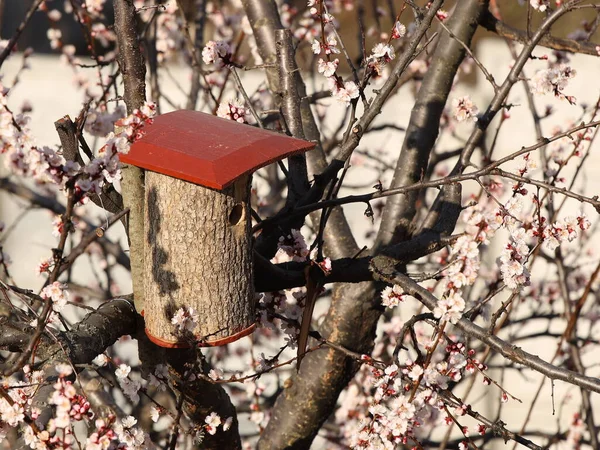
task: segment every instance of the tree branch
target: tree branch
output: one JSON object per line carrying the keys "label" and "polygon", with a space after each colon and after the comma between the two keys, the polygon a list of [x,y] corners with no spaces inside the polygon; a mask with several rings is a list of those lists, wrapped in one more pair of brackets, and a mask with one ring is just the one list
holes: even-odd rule
{"label": "tree branch", "polygon": [[[539,41],[539,45],[555,50],[599,56],[597,48],[598,44],[587,41],[577,41],[570,39],[562,39],[548,35],[544,35]],[[481,22],[482,27],[502,37],[522,43],[528,43],[529,37],[525,31],[512,27],[493,16],[488,10],[484,15]]]}
{"label": "tree branch", "polygon": [[[118,61],[124,84],[124,97],[128,113],[132,114],[134,110],[141,107],[145,101],[145,77],[146,69],[137,35],[136,18],[136,11],[132,0],[112,0],[115,12],[115,31],[117,36],[118,52]],[[122,190],[124,207],[129,208],[128,224],[127,229],[130,247],[131,271],[135,304],[138,312],[142,311],[144,298],[143,280],[144,208],[144,175],[142,169],[131,165],[123,165],[122,172]]]}
{"label": "tree branch", "polygon": [[[579,373],[557,367],[543,360],[537,356],[529,353],[514,345],[508,343],[463,317],[454,325],[470,337],[477,339],[513,362],[524,365],[540,373],[553,380],[560,380],[595,392],[600,393],[600,379],[583,375]],[[437,305],[438,299],[430,292],[402,273],[390,271],[377,265],[372,265],[373,271],[376,276],[387,283],[400,285],[406,292],[413,296],[429,309],[433,310]]]}
{"label": "tree branch", "polygon": [[[411,113],[410,120],[391,184],[392,188],[411,185],[420,181],[427,170],[427,164],[437,138],[441,117],[457,71],[465,56],[465,49],[461,43],[470,44],[481,17],[488,6],[488,1],[467,0],[458,3],[447,25],[451,33],[445,30],[441,33],[440,40],[436,48],[429,68],[424,78]],[[412,233],[413,221],[416,215],[417,201],[420,192],[416,190],[388,199],[384,208],[381,225],[376,241],[376,246],[383,245],[404,240]]]}
{"label": "tree branch", "polygon": [[[276,4],[273,0],[242,0],[243,6],[253,31],[261,57],[267,66],[266,73],[271,92],[280,94],[281,90],[276,56],[277,52],[275,30],[283,29]],[[318,175],[323,173],[328,166],[327,160],[320,142],[320,133],[313,116],[307,97],[305,84],[300,76],[295,76],[297,94],[303,100],[300,105],[302,125],[306,139],[316,143],[315,149],[306,153],[306,159],[309,178],[314,178],[315,182],[307,195],[309,199],[303,199],[304,203],[311,203],[320,199],[333,176],[327,178],[326,182],[320,184]],[[325,247],[328,255],[335,258],[345,257],[354,254],[358,249],[350,228],[341,208],[334,208],[331,213],[324,233]],[[280,230],[270,230],[258,239],[256,247],[266,257],[274,256],[278,239],[281,234]],[[318,224],[320,214],[311,217],[314,223]],[[340,171],[341,165],[336,171]]]}

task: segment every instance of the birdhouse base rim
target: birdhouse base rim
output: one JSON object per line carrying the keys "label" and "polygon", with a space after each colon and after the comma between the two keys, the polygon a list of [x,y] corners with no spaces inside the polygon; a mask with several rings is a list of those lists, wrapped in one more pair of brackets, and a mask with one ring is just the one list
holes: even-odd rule
{"label": "birdhouse base rim", "polygon": [[[226,337],[198,343],[198,347],[213,347],[225,345],[236,341],[252,333],[256,328],[256,323],[253,323],[248,327],[238,332]],[[191,346],[189,343],[181,341],[169,341],[159,337],[155,336],[146,328],[145,332],[150,341],[159,346],[166,348],[190,348]]]}

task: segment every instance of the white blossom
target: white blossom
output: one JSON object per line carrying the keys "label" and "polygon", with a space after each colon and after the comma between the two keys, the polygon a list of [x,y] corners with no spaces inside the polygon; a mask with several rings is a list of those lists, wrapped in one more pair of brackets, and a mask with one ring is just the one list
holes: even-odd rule
{"label": "white blossom", "polygon": [[453,99],[452,103],[454,110],[454,116],[457,121],[460,122],[464,121],[470,118],[475,121],[477,121],[478,108],[476,106],[471,100],[469,96],[464,96],[462,97]]}
{"label": "white blossom", "polygon": [[115,373],[116,377],[120,380],[126,379],[131,371],[131,367],[126,364],[120,364],[116,370]]}
{"label": "white blossom", "polygon": [[67,285],[57,281],[45,287],[41,292],[40,296],[45,299],[52,299],[52,307],[55,312],[60,312],[66,305],[68,301],[69,295],[68,291],[66,289]]}
{"label": "white blossom", "polygon": [[395,285],[392,287],[388,286],[382,290],[381,297],[382,301],[382,305],[386,307],[395,307],[404,301],[405,295],[404,291],[401,286]]}
{"label": "white blossom", "polygon": [[547,8],[546,1],[547,0],[530,0],[530,3],[533,9],[537,10],[541,12],[545,12]]}
{"label": "white blossom", "polygon": [[206,426],[206,430],[209,434],[213,435],[216,434],[218,426],[221,425],[221,419],[217,413],[215,412],[211,412],[205,419]]}
{"label": "white blossom", "polygon": [[198,323],[199,318],[197,313],[194,308],[190,307],[187,308],[183,307],[177,310],[175,314],[171,319],[171,323],[176,326],[178,330],[183,331],[188,331],[190,332],[194,330]]}
{"label": "white blossom", "polygon": [[332,61],[326,61],[321,58],[320,57],[317,68],[319,73],[323,74],[325,77],[329,77],[333,76],[338,67],[339,63],[339,58]]}
{"label": "white blossom", "polygon": [[210,40],[202,50],[202,57],[205,64],[214,64],[218,68],[225,66],[225,59],[231,56],[231,50],[229,46],[226,42],[222,41],[214,41]]}

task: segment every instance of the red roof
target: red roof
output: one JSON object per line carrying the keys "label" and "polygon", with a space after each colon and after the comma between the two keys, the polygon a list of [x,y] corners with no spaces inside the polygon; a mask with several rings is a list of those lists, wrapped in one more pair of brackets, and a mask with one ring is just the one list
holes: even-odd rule
{"label": "red roof", "polygon": [[315,144],[270,131],[203,113],[189,110],[181,110],[157,116],[151,125],[145,125],[144,136],[132,145],[129,153],[119,155],[122,162],[212,188],[223,189],[243,174],[249,173],[278,160],[314,148]]}

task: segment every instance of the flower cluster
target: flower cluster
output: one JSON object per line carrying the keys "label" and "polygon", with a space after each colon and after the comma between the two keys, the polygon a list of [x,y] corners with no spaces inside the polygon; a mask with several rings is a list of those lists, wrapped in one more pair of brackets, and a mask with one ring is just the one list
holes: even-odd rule
{"label": "flower cluster", "polygon": [[49,401],[50,404],[55,405],[55,417],[49,425],[49,429],[57,428],[66,429],[70,428],[71,420],[79,421],[85,418],[88,419],[93,416],[90,410],[90,403],[82,396],[78,394],[71,381],[65,379],[72,374],[72,369],[70,365],[64,364],[57,364],[56,369],[59,374],[59,378],[54,386],[54,390]]}
{"label": "flower cluster", "polygon": [[47,31],[47,37],[49,41],[51,49],[59,49],[62,45],[62,40],[61,42],[62,34],[62,33],[60,29],[56,28],[49,28]]}
{"label": "flower cluster", "polygon": [[[594,131],[590,128],[579,132],[574,136],[569,136],[554,140],[548,147],[549,153],[549,159],[545,174],[548,178],[557,183],[563,183],[567,180],[560,175],[561,170],[571,162],[579,161],[584,155],[589,153]],[[565,128],[557,126],[552,129],[552,135],[555,136],[576,124],[569,122]]]}
{"label": "flower cluster", "polygon": [[459,290],[452,289],[447,293],[438,301],[436,306],[433,311],[434,316],[438,319],[450,322],[454,324],[459,321],[465,308],[465,302]]}
{"label": "flower cluster", "polygon": [[128,153],[131,145],[143,136],[143,127],[147,124],[151,123],[156,113],[156,106],[152,103],[145,103],[140,109],[136,109],[132,114],[115,122],[117,133],[111,132],[107,135],[105,144],[99,152],[97,157],[92,160],[84,167],[83,172],[78,178],[75,184],[78,194],[82,196],[87,193],[99,194],[106,183],[111,183],[121,178],[118,153]]}
{"label": "flower cluster", "polygon": [[100,107],[88,111],[84,129],[93,136],[104,137],[114,130],[115,123],[120,119],[124,118],[126,111],[124,105],[119,105],[110,113],[105,105],[101,105]]}
{"label": "flower cluster", "polygon": [[129,376],[131,372],[131,367],[125,364],[120,364],[118,368],[115,371],[115,375],[124,393],[132,402],[137,403],[139,400],[139,395],[138,393],[142,386],[142,382],[138,379],[134,379]]}
{"label": "flower cluster", "polygon": [[114,426],[114,430],[117,437],[121,443],[126,445],[128,450],[136,450],[151,449],[155,448],[148,434],[141,429],[135,426],[138,420],[132,416],[128,416],[118,421]]}
{"label": "flower cluster", "polygon": [[[487,387],[493,382],[484,374],[488,367],[475,357],[475,350],[467,348],[463,343],[447,338],[447,346],[438,346],[434,352],[425,341],[425,348],[433,352],[429,363],[414,361],[406,359],[401,366],[393,364],[383,368],[374,368],[367,366],[373,362],[369,357],[365,356],[364,360],[367,364],[362,367],[355,380],[341,398],[341,404],[336,414],[336,422],[341,426],[349,446],[356,449],[370,449],[394,448],[398,445],[417,441],[426,436],[435,428],[443,424],[450,425],[454,422],[447,413],[452,409],[455,416],[463,416],[471,411],[470,405],[459,402],[449,401],[447,397],[438,396],[438,391],[447,389],[450,382],[459,382],[467,376],[477,373],[483,373],[482,384]],[[476,427],[478,433],[485,432],[485,426],[479,423]],[[463,430],[465,437],[470,433],[465,426]],[[416,329],[418,340],[420,335]]]}
{"label": "flower cluster", "polygon": [[570,425],[567,433],[566,444],[570,446],[569,448],[575,449],[579,449],[581,445],[581,442],[583,439],[586,427],[579,413],[575,413],[573,416],[573,419]]}
{"label": "flower cluster", "polygon": [[[144,126],[153,122],[153,119],[156,114],[156,104],[149,102],[145,102],[139,109],[135,109],[131,115],[117,121],[116,125],[120,131],[115,135],[109,135],[107,138],[107,145],[113,144],[119,153],[127,153],[131,144],[142,137],[144,133],[143,130]],[[111,138],[115,139],[112,142]]]}
{"label": "flower cluster", "polygon": [[453,113],[455,118],[458,122],[462,122],[468,119],[470,119],[474,121],[478,121],[477,115],[479,111],[468,95],[458,98],[454,98],[452,102],[453,108],[454,109]]}
{"label": "flower cluster", "polygon": [[89,15],[93,18],[101,18],[102,13],[106,0],[86,0],[85,3],[82,3],[81,7],[85,9]]}
{"label": "flower cluster", "polygon": [[[116,40],[116,35],[114,31],[106,26],[105,23],[97,22],[92,25],[92,29],[91,36],[98,44],[105,48],[109,48]],[[114,54],[109,54],[103,57],[99,56],[98,59],[101,60],[105,59],[107,60],[112,59],[107,56],[114,57]]]}
{"label": "flower cluster", "polygon": [[[337,27],[338,23],[332,15],[325,11],[339,12],[341,9],[338,1],[326,0],[307,0],[308,7],[297,20],[293,31],[296,39],[305,41],[314,44],[314,40],[320,38],[322,32],[321,21],[325,24],[330,24]],[[321,16],[321,6],[325,10]]]}
{"label": "flower cluster", "polygon": [[326,61],[321,58],[318,60],[317,71],[328,78],[334,76],[339,64],[339,58],[332,61]]}
{"label": "flower cluster", "polygon": [[[119,120],[115,124],[122,129],[117,134],[110,132],[106,138],[106,145],[99,151],[98,156],[82,168],[76,162],[68,161],[55,149],[45,146],[36,146],[27,126],[29,117],[22,114],[14,115],[4,107],[6,100],[4,90],[0,83],[0,152],[6,155],[5,161],[8,168],[17,174],[31,177],[39,183],[52,183],[63,189],[69,180],[76,178],[75,186],[77,195],[81,200],[87,192],[99,193],[104,185],[120,178],[118,152],[126,153],[133,142],[142,136],[142,129],[144,125],[151,122],[156,110],[155,104],[147,103],[127,117]],[[110,122],[120,113],[118,109],[113,115],[101,114],[93,111],[90,126],[98,131],[106,131]]]}
{"label": "flower cluster", "polygon": [[23,114],[14,115],[5,106],[7,101],[6,92],[0,82],[0,153],[6,154],[5,163],[7,168],[16,174],[29,177],[40,183],[54,183],[62,187],[68,179],[76,174],[80,168],[78,164],[64,159],[58,152],[49,147],[37,147],[32,138],[28,127],[29,117]]}
{"label": "flower cluster", "polygon": [[156,44],[157,58],[159,62],[164,62],[173,60],[179,55],[179,50],[183,47],[184,41],[184,35],[181,30],[183,26],[182,21],[177,12],[179,5],[175,2],[170,2],[165,5],[165,10],[157,17],[156,38]]}
{"label": "flower cluster", "polygon": [[57,281],[43,288],[40,295],[44,299],[51,299],[52,303],[52,307],[55,312],[60,312],[66,305],[68,301],[69,295],[67,290],[67,285]]}
{"label": "flower cluster", "polygon": [[241,123],[248,123],[248,119],[249,111],[242,100],[236,98],[236,99],[221,103],[218,108],[216,112],[216,116]]}
{"label": "flower cluster", "polygon": [[398,306],[402,302],[403,302],[406,296],[403,289],[399,285],[395,285],[392,287],[388,286],[384,288],[381,294],[382,305],[386,307],[394,307]]}
{"label": "flower cluster", "polygon": [[85,447],[88,450],[103,450],[109,448],[117,438],[117,435],[113,429],[112,424],[114,417],[111,417],[108,421],[104,419],[96,419],[94,423],[95,429],[86,440]]}
{"label": "flower cluster", "polygon": [[[435,390],[447,386],[447,378],[434,368],[424,370],[422,366],[415,364],[411,361],[407,361],[407,365],[402,369],[393,363],[384,370],[372,369],[369,379],[376,391],[371,397],[367,398],[361,409],[366,408],[361,414],[348,424],[351,431],[349,438],[349,443],[352,448],[359,449],[394,448],[398,445],[408,443],[414,436],[421,424],[426,422],[439,400]],[[422,383],[423,389],[416,391],[413,387],[413,383]]]}
{"label": "flower cluster", "polygon": [[528,269],[525,264],[529,255],[530,250],[527,244],[527,235],[524,229],[515,229],[511,234],[509,241],[504,248],[499,258],[500,264],[500,269],[502,276],[504,282],[509,289],[516,289],[521,286],[525,286],[529,284],[530,280],[530,274]]}
{"label": "flower cluster", "polygon": [[326,55],[338,54],[341,52],[337,47],[338,44],[337,39],[334,34],[328,34],[324,42],[317,39],[314,39],[311,46],[312,52],[316,55],[323,53]]}
{"label": "flower cluster", "polygon": [[388,63],[395,58],[395,53],[394,49],[390,44],[378,43],[373,48],[371,54],[367,58],[366,63],[368,68],[372,70],[374,74],[381,75],[383,71],[384,66]]}
{"label": "flower cluster", "polygon": [[217,69],[221,68],[230,63],[232,55],[230,46],[224,41],[214,41],[210,40],[202,50],[202,56],[204,63],[208,65],[210,64],[214,65]]}
{"label": "flower cluster", "polygon": [[[328,86],[331,91],[333,97],[345,106],[349,106],[350,102],[359,96],[359,89],[354,81],[348,81],[344,82],[336,73],[339,63],[338,59],[331,60],[331,54],[339,54],[338,43],[334,32],[330,31],[326,36],[319,36],[319,38],[314,38],[311,45],[312,51],[316,56],[322,53],[326,56],[325,60],[321,58],[318,61],[318,71],[326,77],[328,82]],[[324,14],[320,19],[323,20],[324,28],[327,32],[330,26],[334,26],[333,21],[333,17],[328,14]],[[316,3],[312,1],[313,7],[311,11],[313,15],[320,17],[317,8],[313,6]]]}
{"label": "flower cluster", "polygon": [[531,82],[531,92],[538,95],[553,93],[556,98],[566,99],[569,103],[574,104],[575,102],[575,98],[571,96],[565,96],[563,92],[567,85],[569,80],[576,76],[576,71],[569,66],[564,64],[561,64],[556,67],[550,67],[550,68],[538,71],[534,76]]}
{"label": "flower cluster", "polygon": [[297,288],[289,290],[267,293],[260,299],[259,308],[261,329],[270,335],[277,333],[283,335],[288,348],[295,349],[297,345],[297,337],[299,330],[299,320],[301,319],[306,296],[306,292],[305,288]]}
{"label": "flower cluster", "polygon": [[[447,283],[447,287],[451,289],[459,289],[465,286],[470,286],[476,281],[480,267],[480,263],[478,241],[482,236],[467,234],[458,238],[451,248],[450,258],[451,262],[444,273]],[[482,217],[477,217],[478,222],[476,226],[478,234],[482,228],[488,228]],[[471,214],[470,218],[475,217]]]}
{"label": "flower cluster", "polygon": [[[94,418],[90,404],[84,396],[78,393],[76,386],[69,378],[74,373],[70,364],[58,363],[54,368],[58,379],[52,386],[52,390],[46,402],[52,406],[53,414],[42,428],[38,423],[35,428],[25,424],[26,418],[28,423],[39,416],[41,411],[33,407],[35,395],[40,395],[39,387],[44,381],[44,374],[40,371],[31,372],[28,366],[23,369],[23,381],[5,380],[8,395],[0,400],[0,411],[2,422],[12,427],[22,426],[24,444],[33,449],[75,448],[77,442],[73,433],[74,423],[84,421],[89,424]],[[100,450],[123,444],[130,449],[149,449],[154,447],[147,434],[139,430],[133,431],[129,425],[136,423],[134,418],[127,418],[123,424],[118,424],[113,428],[114,416],[107,419],[96,419],[86,442],[85,449]],[[0,429],[1,438],[4,430]]]}
{"label": "flower cluster", "polygon": [[214,435],[218,431],[218,427],[222,425],[223,432],[229,430],[233,421],[233,417],[230,417],[223,422],[220,417],[216,412],[211,412],[205,419],[205,428],[207,433]]}
{"label": "flower cluster", "polygon": [[271,261],[273,263],[280,263],[292,261],[301,262],[305,261],[309,255],[309,249],[306,243],[306,241],[300,230],[292,229],[290,235],[279,237],[278,249]]}
{"label": "flower cluster", "polygon": [[530,4],[532,8],[541,12],[547,11],[546,10],[548,5],[547,4],[547,0],[530,0]]}
{"label": "flower cluster", "polygon": [[520,163],[518,170],[520,176],[523,176],[529,173],[537,168],[537,164],[535,160],[532,158],[530,153],[526,153],[521,160]]}
{"label": "flower cluster", "polygon": [[530,236],[542,239],[546,248],[553,252],[561,243],[566,241],[571,242],[576,239],[581,231],[587,231],[592,224],[584,213],[577,216],[568,216],[546,227],[543,220],[541,224],[534,222],[533,226],[528,232]]}

